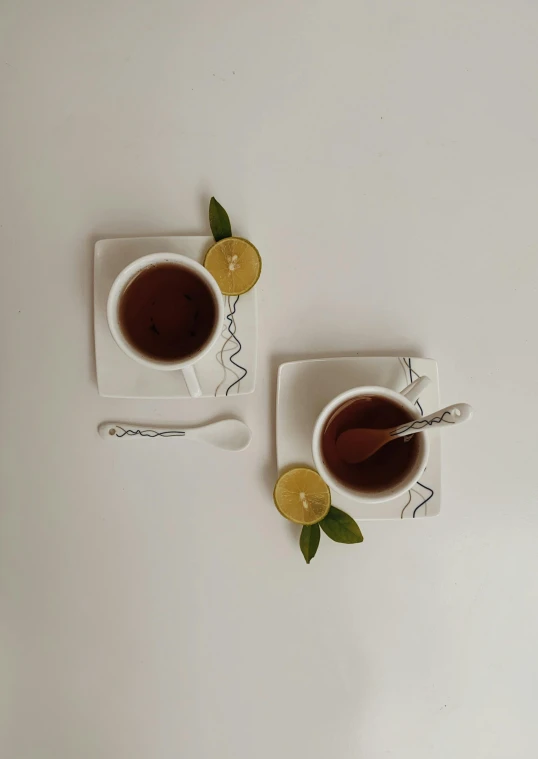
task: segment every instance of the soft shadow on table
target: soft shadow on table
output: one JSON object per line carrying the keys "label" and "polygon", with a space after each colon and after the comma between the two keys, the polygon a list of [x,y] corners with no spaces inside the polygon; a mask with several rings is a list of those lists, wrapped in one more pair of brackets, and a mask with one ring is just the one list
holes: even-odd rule
{"label": "soft shadow on table", "polygon": [[81,265],[82,270],[80,280],[83,300],[88,299],[88,351],[90,367],[90,377],[94,385],[97,386],[94,324],[94,254],[95,244],[101,239],[118,239],[132,237],[161,237],[184,236],[202,236],[207,235],[209,231],[191,230],[174,231],[166,230],[157,230],[148,225],[134,229],[126,230],[121,232],[105,230],[91,234],[88,239]]}
{"label": "soft shadow on table", "polygon": [[97,386],[94,321],[94,250],[96,242],[100,239],[102,239],[102,235],[91,235],[88,240],[85,248],[83,277],[81,278],[83,290],[82,294],[83,298],[87,298],[88,327],[88,349],[90,378],[93,384]]}

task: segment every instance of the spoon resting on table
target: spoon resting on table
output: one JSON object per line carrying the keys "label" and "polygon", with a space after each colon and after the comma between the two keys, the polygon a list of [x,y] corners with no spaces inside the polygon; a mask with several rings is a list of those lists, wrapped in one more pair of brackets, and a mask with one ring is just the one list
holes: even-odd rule
{"label": "spoon resting on table", "polygon": [[422,431],[426,431],[434,427],[446,427],[462,423],[470,419],[473,412],[471,405],[462,403],[452,405],[429,415],[388,429],[376,429],[356,428],[347,430],[340,434],[336,441],[336,449],[341,459],[350,464],[360,463],[369,458],[387,443],[398,438],[405,438]]}
{"label": "spoon resting on table", "polygon": [[240,451],[246,448],[250,443],[252,434],[248,426],[242,421],[235,419],[226,419],[195,427],[144,425],[134,423],[116,422],[107,422],[99,425],[98,432],[103,439],[110,440],[133,438],[188,438],[211,445],[215,447],[230,451]]}

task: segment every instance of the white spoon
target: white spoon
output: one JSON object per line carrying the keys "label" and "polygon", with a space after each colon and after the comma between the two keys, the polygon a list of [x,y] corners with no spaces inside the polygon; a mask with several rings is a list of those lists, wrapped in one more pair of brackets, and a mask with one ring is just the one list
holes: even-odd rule
{"label": "white spoon", "polygon": [[250,443],[252,434],[248,426],[242,421],[235,419],[227,419],[195,427],[171,426],[143,425],[134,423],[114,422],[107,422],[99,425],[98,432],[103,439],[112,440],[132,438],[176,438],[183,437],[206,443],[225,450],[238,451],[245,449]]}
{"label": "white spoon", "polygon": [[346,462],[352,464],[361,463],[370,457],[386,444],[397,438],[406,437],[436,427],[447,427],[467,421],[472,415],[472,406],[462,403],[453,405],[424,417],[387,429],[376,429],[356,428],[345,431],[339,435],[336,441],[336,448],[339,455]]}

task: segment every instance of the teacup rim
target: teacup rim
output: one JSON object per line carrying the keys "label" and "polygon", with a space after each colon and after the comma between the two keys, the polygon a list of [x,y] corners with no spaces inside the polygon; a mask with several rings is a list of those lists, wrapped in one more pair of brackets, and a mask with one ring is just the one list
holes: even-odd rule
{"label": "teacup rim", "polygon": [[421,415],[417,407],[399,392],[394,390],[377,385],[367,385],[355,387],[342,392],[326,404],[318,416],[315,423],[312,438],[312,453],[317,471],[332,490],[353,500],[362,503],[380,503],[397,498],[410,490],[418,481],[422,475],[427,465],[430,447],[427,435],[423,432],[415,433],[420,436],[421,444],[420,454],[414,467],[405,479],[392,488],[374,493],[363,492],[347,487],[334,477],[330,471],[325,465],[321,451],[321,434],[324,426],[331,413],[346,401],[366,395],[377,395],[391,399],[400,404],[411,414],[413,418],[419,419]]}
{"label": "teacup rim", "polygon": [[[210,351],[218,339],[224,317],[223,297],[216,281],[209,271],[199,262],[189,257],[179,253],[163,251],[144,255],[127,264],[116,276],[111,286],[107,300],[107,319],[110,331],[116,343],[125,354],[139,363],[150,368],[165,371],[177,371],[195,365]],[[119,322],[118,310],[121,294],[136,274],[153,264],[168,262],[176,262],[197,272],[212,291],[216,307],[215,324],[211,334],[206,343],[194,354],[180,361],[160,361],[146,356],[129,343],[122,332]]]}

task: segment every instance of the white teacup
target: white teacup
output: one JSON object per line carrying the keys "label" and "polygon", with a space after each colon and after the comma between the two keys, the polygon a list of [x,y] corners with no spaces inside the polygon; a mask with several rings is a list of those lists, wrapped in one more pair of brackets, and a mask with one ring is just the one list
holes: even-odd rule
{"label": "white teacup", "polygon": [[[118,346],[130,357],[139,363],[152,369],[168,371],[181,370],[191,397],[198,397],[203,394],[193,366],[213,348],[221,333],[224,315],[223,297],[215,279],[201,264],[183,255],[163,252],[150,254],[136,260],[123,269],[116,278],[109,293],[107,305],[107,317],[110,330]],[[147,267],[170,262],[193,272],[206,284],[213,296],[215,305],[215,316],[213,328],[206,342],[194,353],[178,361],[166,361],[151,358],[138,350],[124,335],[120,325],[119,310],[122,295],[133,278]]]}
{"label": "white teacup", "polygon": [[396,498],[406,492],[416,484],[426,467],[429,454],[429,443],[427,435],[421,432],[414,435],[418,440],[418,451],[413,465],[398,482],[384,489],[378,489],[374,492],[362,491],[358,488],[348,486],[335,477],[325,463],[321,443],[324,430],[334,412],[346,402],[363,397],[378,397],[387,399],[399,406],[413,419],[420,419],[419,409],[413,405],[430,381],[428,377],[420,377],[399,393],[386,388],[375,386],[358,387],[344,392],[337,396],[323,409],[315,423],[312,446],[314,462],[318,472],[331,489],[359,502],[377,503]]}

